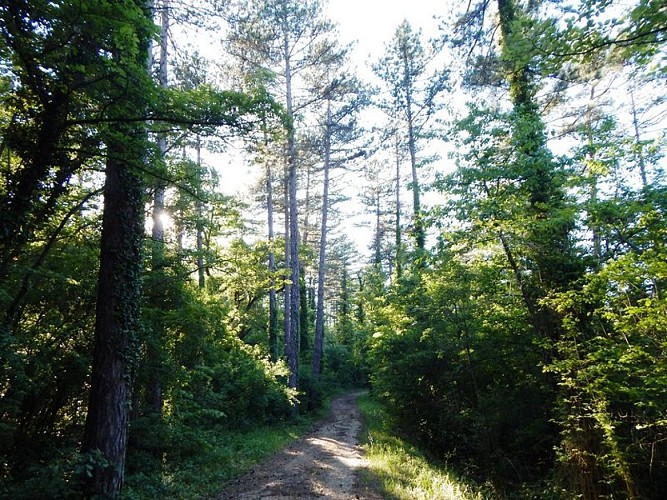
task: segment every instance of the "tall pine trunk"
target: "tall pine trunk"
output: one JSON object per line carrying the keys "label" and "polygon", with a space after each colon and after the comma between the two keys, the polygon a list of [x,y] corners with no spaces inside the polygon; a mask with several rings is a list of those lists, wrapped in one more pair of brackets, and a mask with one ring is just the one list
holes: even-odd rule
{"label": "tall pine trunk", "polygon": [[403,247],[401,225],[401,203],[400,188],[401,184],[400,173],[400,157],[398,137],[396,137],[395,154],[396,169],[395,174],[395,205],[396,203],[395,212],[395,270],[396,278],[399,279],[402,274]]}
{"label": "tall pine trunk", "polygon": [[313,373],[316,378],[321,374],[323,366],[324,336],[324,292],[326,272],[327,221],[328,217],[329,193],[329,178],[331,158],[331,106],[328,100],[324,140],[325,152],[324,159],[324,174],[322,204],[322,214],[318,269],[317,297],[315,329],[315,339],[313,349]]}
{"label": "tall pine trunk", "polygon": [[271,276],[271,282],[269,292],[269,321],[268,325],[269,347],[270,358],[274,362],[278,360],[278,327],[276,285],[274,276],[276,269],[275,258],[275,254],[273,246],[275,237],[274,234],[274,220],[273,185],[271,164],[267,161],[266,166],[266,185],[267,207],[267,218],[269,247],[268,262],[269,272]]}
{"label": "tall pine trunk", "polygon": [[404,78],[403,86],[405,102],[406,122],[408,137],[408,148],[410,159],[412,181],[413,203],[413,227],[416,246],[418,251],[424,250],[425,246],[425,229],[423,223],[423,218],[421,212],[420,188],[417,170],[416,143],[413,103],[412,86],[412,79],[410,73],[410,62],[407,46],[403,46],[402,51]]}
{"label": "tall pine trunk", "polygon": [[105,498],[113,498],[119,496],[123,483],[132,387],[132,367],[138,356],[137,336],[140,326],[141,245],[143,234],[143,186],[137,165],[144,157],[144,132],[141,126],[123,124],[116,126],[107,144],[108,154],[104,192],[104,208],[96,314],[94,351],[88,409],[82,446],[83,453],[100,452],[106,464],[97,462],[91,477],[87,479],[88,493]]}
{"label": "tall pine trunk", "polygon": [[[164,343],[165,327],[161,317],[153,317],[151,337],[148,342],[146,357],[146,367],[149,372],[147,394],[147,412],[160,416],[162,412],[162,397],[161,356],[160,351]],[[157,182],[153,199],[152,220],[152,254],[151,258],[152,272],[155,278],[154,282],[161,281],[160,276],[164,271],[165,261],[164,222],[163,218],[165,207],[166,184],[160,175]],[[166,88],[168,84],[168,52],[169,0],[162,0],[161,11],[161,32],[158,82],[160,86]],[[156,286],[154,290],[150,290],[149,301],[152,307],[158,307],[162,301],[161,292]],[[164,161],[167,150],[167,143],[164,134],[160,134],[157,141],[160,157]]]}
{"label": "tall pine trunk", "polygon": [[203,290],[206,284],[206,280],[204,252],[204,235],[203,212],[203,197],[202,176],[201,139],[198,133],[196,139],[196,153],[197,175],[197,198],[195,202],[197,214],[196,235],[197,268],[198,274],[198,287]]}
{"label": "tall pine trunk", "polygon": [[[295,389],[298,385],[299,371],[299,333],[300,317],[299,313],[300,303],[300,278],[298,215],[297,190],[297,163],[294,127],[290,127],[287,137],[287,195],[286,199],[287,215],[286,255],[290,273],[290,285],[286,287],[285,298],[285,319],[286,328],[285,335],[287,362],[289,369],[288,386]],[[289,41],[287,36],[288,30],[285,28],[284,49],[286,101],[287,116],[293,117],[291,58]]]}

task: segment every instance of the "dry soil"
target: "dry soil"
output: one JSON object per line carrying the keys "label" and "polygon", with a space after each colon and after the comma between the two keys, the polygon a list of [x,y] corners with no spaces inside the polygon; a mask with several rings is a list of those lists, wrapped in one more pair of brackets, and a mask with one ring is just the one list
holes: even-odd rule
{"label": "dry soil", "polygon": [[334,399],[331,404],[331,411],[328,419],[318,425],[306,436],[296,441],[282,451],[257,466],[246,474],[230,482],[220,494],[219,499],[253,500],[258,499],[353,499],[376,500],[383,498],[369,486],[360,484],[359,475],[360,471],[367,466],[359,440],[362,429],[361,416],[355,401],[364,392],[356,392]]}

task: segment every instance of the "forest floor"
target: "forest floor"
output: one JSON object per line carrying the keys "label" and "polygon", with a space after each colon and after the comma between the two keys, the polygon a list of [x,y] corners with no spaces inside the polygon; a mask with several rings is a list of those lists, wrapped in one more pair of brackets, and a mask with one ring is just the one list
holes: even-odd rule
{"label": "forest floor", "polygon": [[365,392],[355,392],[332,399],[329,417],[317,425],[309,434],[294,442],[281,452],[260,463],[247,473],[231,481],[220,494],[219,499],[233,499],[244,500],[267,499],[277,500],[284,499],[353,499],[376,500],[384,498],[366,484],[362,484],[360,472],[369,466],[364,456],[360,440],[363,427],[361,414],[356,404],[356,399]]}

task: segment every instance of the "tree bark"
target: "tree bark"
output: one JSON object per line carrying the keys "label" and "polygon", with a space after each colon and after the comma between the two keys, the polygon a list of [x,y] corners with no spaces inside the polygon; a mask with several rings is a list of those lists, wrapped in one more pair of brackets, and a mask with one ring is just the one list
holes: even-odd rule
{"label": "tree bark", "polygon": [[[156,415],[161,415],[163,402],[162,393],[162,381],[159,351],[162,347],[165,327],[160,317],[155,319],[152,323],[152,339],[148,342],[146,367],[149,371],[147,402],[147,411]],[[152,255],[151,261],[153,273],[163,274],[165,256],[164,233],[164,219],[166,185],[163,179],[158,178],[153,199],[152,220]],[[165,89],[168,84],[168,39],[169,17],[169,0],[162,0],[161,11],[161,31],[158,84]],[[160,134],[157,141],[160,157],[163,162],[167,151],[167,142],[164,134]],[[159,290],[151,290],[150,298],[155,307],[161,299]]]}
{"label": "tree bark", "polygon": [[640,176],[642,184],[642,188],[646,189],[648,186],[648,181],[646,169],[646,160],[641,147],[641,140],[639,124],[637,113],[637,109],[634,97],[634,93],[631,89],[630,94],[632,110],[632,117],[635,140],[635,146],[637,147],[638,157],[638,164],[640,172]]}
{"label": "tree bark", "polygon": [[[284,237],[285,241],[284,256],[286,270],[291,270],[290,220],[289,197],[289,165],[286,161],[283,174],[284,200]],[[290,347],[292,343],[291,312],[291,289],[293,285],[289,280],[285,280],[283,291],[283,302],[284,312],[283,316],[284,330],[284,353],[285,357],[288,361],[288,367],[291,372],[291,367],[289,362],[290,356]],[[290,382],[288,377],[288,386]]]}
{"label": "tree bark", "polygon": [[410,61],[407,46],[402,46],[402,57],[404,76],[403,87],[405,95],[405,101],[406,123],[408,135],[408,149],[410,157],[412,180],[413,202],[413,223],[416,245],[419,252],[425,249],[425,231],[421,212],[420,189],[417,169],[415,129],[413,113],[412,79],[410,73]]}
{"label": "tree bark", "polygon": [[139,358],[139,343],[142,257],[141,252],[144,233],[144,187],[141,175],[145,168],[147,145],[147,135],[144,123],[133,123],[122,120],[131,112],[142,111],[147,105],[146,93],[150,91],[147,72],[150,16],[149,2],[137,0],[117,8],[140,11],[145,17],[142,21],[136,19],[135,34],[138,40],[138,49],[131,59],[119,58],[122,48],[116,49],[113,59],[130,78],[131,84],[123,86],[123,92],[105,109],[112,122],[103,134],[106,150],[106,163],[103,213],[93,355],[88,407],[81,450],[93,466],[90,475],[82,477],[87,495],[102,498],[118,498],[123,487],[134,370]]}
{"label": "tree bark", "polygon": [[270,359],[274,362],[278,360],[278,339],[277,308],[276,285],[274,276],[276,271],[275,256],[273,248],[274,241],[273,198],[273,184],[271,164],[267,161],[266,166],[266,182],[268,238],[269,242],[268,265],[271,276],[271,280],[269,292],[269,322],[268,326],[269,346]]}
{"label": "tree bark", "polygon": [[[161,266],[163,260],[164,226],[162,215],[164,211],[166,185],[162,179],[158,179],[153,200],[152,225],[152,236],[154,244],[153,265]],[[161,15],[161,33],[158,82],[161,87],[166,88],[168,84],[168,38],[169,16],[168,12],[169,4],[169,0],[162,0]],[[166,139],[162,133],[158,138],[158,149],[163,160],[167,150]]]}
{"label": "tree bark", "polygon": [[325,152],[324,159],[324,174],[322,204],[322,214],[318,270],[317,299],[315,329],[315,339],[313,349],[313,374],[317,379],[322,372],[323,364],[322,365],[324,346],[324,292],[326,272],[327,221],[328,217],[329,193],[329,178],[331,158],[331,108],[330,101],[327,102],[326,121],[324,139]]}
{"label": "tree bark", "polygon": [[[87,485],[90,493],[106,498],[118,497],[123,484],[132,383],[132,368],[138,356],[137,336],[140,316],[141,245],[143,233],[143,185],[136,166],[137,160],[143,159],[142,141],[143,131],[141,127],[122,124],[116,126],[113,139],[109,140],[104,193],[104,206],[93,362],[88,409],[81,451],[88,453],[99,451],[108,464],[97,464]],[[133,158],[124,162],[122,158]]]}
{"label": "tree bark", "polygon": [[378,270],[380,270],[382,266],[382,218],[380,192],[379,187],[375,194],[375,225],[376,223],[375,231],[375,235],[373,247],[374,249],[374,257],[373,261],[374,267]]}
{"label": "tree bark", "polygon": [[198,277],[198,287],[203,290],[206,285],[204,250],[204,235],[203,212],[203,205],[202,172],[201,149],[201,138],[197,133],[196,142],[197,185],[197,190],[196,209],[197,213],[196,236],[197,265]]}
{"label": "tree bark", "polygon": [[401,205],[400,188],[401,184],[400,180],[400,156],[398,138],[396,136],[396,152],[395,150],[396,158],[396,174],[395,178],[396,190],[395,195],[396,199],[395,220],[395,243],[396,247],[395,251],[396,257],[395,270],[397,279],[401,277],[402,273],[402,260],[403,256],[402,247],[401,216]]}
{"label": "tree bark", "polygon": [[[290,127],[287,137],[287,158],[288,174],[287,183],[288,189],[286,201],[288,208],[288,248],[290,276],[291,283],[286,290],[286,298],[289,294],[289,300],[286,299],[286,326],[290,330],[285,332],[286,344],[286,352],[289,369],[288,386],[295,389],[298,385],[299,371],[299,329],[300,319],[299,315],[300,301],[299,279],[300,274],[297,188],[297,163],[294,128]],[[286,106],[288,116],[293,117],[291,58],[290,51],[290,45],[288,36],[289,30],[285,26],[284,34],[285,87],[286,91]]]}

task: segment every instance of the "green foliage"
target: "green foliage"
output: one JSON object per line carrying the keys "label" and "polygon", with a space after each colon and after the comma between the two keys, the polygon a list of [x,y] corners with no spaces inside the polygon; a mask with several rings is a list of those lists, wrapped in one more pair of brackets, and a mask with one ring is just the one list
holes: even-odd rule
{"label": "green foliage", "polygon": [[25,480],[19,483],[8,483],[3,486],[3,497],[21,500],[27,500],[35,498],[76,498],[81,496],[80,481],[82,477],[90,478],[96,469],[100,468],[104,469],[112,466],[99,450],[89,453],[81,453],[68,449],[50,450],[50,454],[44,458],[42,462],[29,465]]}
{"label": "green foliage", "polygon": [[299,375],[299,381],[298,385],[299,389],[299,407],[307,412],[312,412],[321,409],[324,402],[325,390],[325,383],[319,378],[314,376],[311,370],[302,370]]}
{"label": "green foliage", "polygon": [[282,420],[288,417],[293,398],[278,379],[286,375],[284,365],[271,365],[268,360],[262,358],[259,350],[247,346],[236,340],[230,340],[223,350],[216,349],[209,354],[216,355],[215,366],[196,366],[187,372],[175,390],[173,402],[168,402],[174,416],[184,423],[193,427],[206,427],[212,424],[222,425],[228,428],[240,428],[264,422],[270,422]]}
{"label": "green foliage", "polygon": [[73,446],[83,423],[83,387],[87,379],[92,347],[89,333],[93,327],[97,249],[95,236],[86,226],[91,220],[74,218],[61,230],[59,240],[53,243],[48,254],[44,253],[49,242],[35,242],[24,254],[27,262],[39,262],[39,266],[28,269],[13,268],[5,283],[9,302],[2,301],[4,312],[15,307],[17,321],[10,326],[9,335],[3,335],[0,345],[0,359],[3,376],[2,398],[0,398],[0,440],[3,444],[0,481],[5,482],[26,479],[36,473],[35,464],[41,462],[50,463],[65,450]]}
{"label": "green foliage", "polygon": [[581,0],[578,5],[568,5],[564,10],[563,20],[564,29],[556,31],[548,38],[547,55],[560,59],[566,57],[580,63],[587,63],[606,58],[630,62],[636,65],[652,66],[651,71],[664,79],[666,67],[661,48],[665,42],[666,15],[662,3],[658,0],[639,0],[621,5],[608,1]]}
{"label": "green foliage", "polygon": [[542,296],[550,289],[564,286],[581,272],[570,233],[575,225],[575,211],[564,190],[571,174],[563,163],[555,160],[547,149],[541,119],[534,111],[520,106],[509,112],[503,112],[496,108],[483,108],[471,103],[465,117],[458,121],[455,128],[461,148],[456,172],[440,180],[439,185],[449,196],[451,213],[457,217],[468,231],[462,238],[474,238],[483,243],[491,239],[505,238],[507,246],[505,251],[523,262],[521,266],[527,291],[532,296]]}
{"label": "green foliage", "polygon": [[369,470],[363,472],[362,481],[378,487],[387,497],[410,500],[415,499],[432,500],[479,499],[487,497],[481,493],[481,489],[457,476],[444,464],[436,463],[415,446],[395,436],[391,423],[391,418],[382,405],[368,397],[360,397],[358,402],[364,417],[366,439],[365,446],[370,464]]}
{"label": "green foliage", "polygon": [[[285,34],[303,56],[292,69],[300,71],[326,56],[339,60],[329,43],[309,45],[301,27],[309,25],[316,34],[332,28],[320,18],[321,2],[255,2],[237,12],[244,29],[231,35],[237,50],[274,68],[258,70],[248,92],[222,91],[198,80],[173,88],[155,89],[142,56],[156,30],[141,2],[6,1],[0,9],[0,472],[1,495],[15,498],[80,497],[79,480],[111,466],[98,451],[79,454],[90,377],[100,239],[100,174],[107,159],[135,167],[132,201],[139,214],[144,205],[138,182],[145,173],[168,185],[167,206],[175,226],[165,239],[162,260],[144,264],[141,326],[125,333],[140,341],[141,357],[124,351],[136,371],[130,441],[128,498],[212,496],[221,482],[262,454],[295,437],[292,427],[283,428],[295,405],[318,409],[332,387],[371,384],[373,393],[386,405],[392,420],[368,401],[372,456],[385,455],[385,471],[377,470],[391,495],[436,498],[444,491],[417,450],[388,434],[389,421],[437,456],[492,484],[493,493],[536,498],[658,498],[667,488],[667,405],[666,198],[661,169],[664,140],[644,137],[635,120],[633,133],[623,132],[616,112],[591,110],[570,137],[577,145],[565,162],[551,154],[542,101],[543,75],[559,75],[559,93],[573,77],[594,87],[611,65],[633,78],[660,84],[665,75],[665,2],[640,0],[623,7],[609,1],[561,5],[563,16],[556,21],[540,14],[538,2],[499,1],[500,49],[479,57],[468,83],[508,90],[509,100],[490,107],[478,102],[457,124],[457,170],[436,186],[447,196],[438,247],[390,284],[379,268],[382,247],[377,246],[376,268],[366,271],[356,291],[344,273],[327,333],[324,373],[318,381],[303,370],[299,395],[285,387],[286,365],[268,361],[266,295],[271,286],[281,287],[287,275],[267,271],[268,244],[242,241],[249,231],[240,215],[244,205],[216,192],[216,174],[190,159],[153,156],[142,129],[148,119],[160,133],[168,125],[182,137],[169,136],[171,150],[201,144],[199,136],[248,135],[259,129],[264,141],[281,142],[294,124],[263,85],[278,90]],[[427,135],[425,126],[441,106],[447,71],[426,72],[431,55],[406,23],[379,72],[386,80],[396,118],[416,98],[415,141]],[[475,37],[469,55],[482,48],[488,2],[472,3],[457,29]],[[189,279],[200,262],[206,286],[198,287]],[[120,314],[134,314],[140,302],[128,296]],[[640,171],[641,187],[623,178]],[[403,56],[413,57],[414,67],[403,66]],[[147,402],[153,391],[160,396],[153,407]],[[303,326],[312,321],[303,303]]]}
{"label": "green foliage", "polygon": [[266,345],[266,327],[268,319],[264,310],[264,299],[274,282],[280,283],[285,280],[285,270],[273,273],[269,272],[267,265],[269,248],[266,242],[260,242],[253,245],[247,244],[242,239],[238,238],[231,241],[226,249],[219,251],[216,259],[211,266],[214,273],[209,280],[208,290],[225,297],[230,307],[226,322],[227,329],[248,343]]}
{"label": "green foliage", "polygon": [[547,368],[559,375],[564,392],[560,402],[563,442],[559,449],[559,457],[565,467],[565,478],[571,489],[591,491],[601,495],[623,490],[628,497],[638,496],[655,499],[664,489],[667,481],[664,443],[667,432],[665,387],[667,383],[665,342],[667,338],[667,302],[660,291],[667,276],[665,238],[663,223],[665,207],[645,202],[635,214],[634,250],[616,256],[587,276],[580,287],[554,297],[553,301],[563,315],[568,334],[558,345],[560,357]]}
{"label": "green foliage", "polygon": [[228,327],[233,309],[223,296],[212,295],[189,285],[178,292],[177,307],[173,307],[164,319],[167,336],[166,352],[162,369],[166,375],[164,392],[165,416],[168,423],[192,428],[218,426],[229,429],[234,429],[265,422],[279,421],[287,416],[295,396],[283,386],[282,379],[286,373],[282,363],[270,363],[263,347],[248,345],[239,338],[236,330]]}
{"label": "green foliage", "polygon": [[[85,478],[92,469],[105,469],[102,461],[72,459],[82,436],[90,374],[99,252],[100,220],[98,190],[107,156],[126,167],[120,176],[150,174],[174,180],[181,189],[175,201],[181,202],[183,235],[205,229],[207,263],[211,268],[220,256],[213,241],[232,225],[238,206],[212,191],[214,181],[188,164],[180,170],[152,158],[142,130],[147,119],[197,127],[198,132],[213,133],[214,126],[245,133],[259,123],[274,130],[287,126],[281,110],[261,87],[244,94],[205,87],[179,92],[169,89],[158,95],[146,71],[146,40],[156,29],[139,2],[90,1],[84,5],[64,2],[17,2],[0,10],[0,58],[3,71],[0,87],[0,122],[3,154],[0,163],[0,264],[0,450],[0,482],[4,491],[25,491],[24,497],[76,496],[75,474]],[[153,458],[169,450],[171,457],[180,453],[178,435],[182,429],[182,448],[194,454],[205,442],[193,426],[236,428],[285,419],[294,403],[294,395],[283,388],[284,367],[267,361],[261,347],[249,347],[236,338],[244,327],[232,313],[238,310],[254,332],[260,330],[262,283],[253,299],[259,315],[223,295],[219,301],[196,293],[189,284],[189,254],[166,250],[163,261],[142,276],[134,271],[133,278],[145,282],[142,325],[135,320],[124,334],[141,343],[142,357],[129,350],[122,354],[132,367],[137,366],[130,447]],[[149,413],[146,398],[157,380],[163,395],[166,419]],[[118,309],[124,316],[138,311],[140,301],[126,292],[122,296],[131,300]],[[143,194],[136,183],[130,202],[143,211]],[[138,217],[130,221],[115,213],[124,224],[130,222],[140,236],[143,230]],[[260,271],[264,266],[256,261],[246,263],[243,271]],[[240,283],[235,267],[228,280]],[[139,270],[138,252],[129,257]],[[137,132],[129,142],[125,134],[130,129]],[[197,212],[194,200],[201,201],[201,211]],[[125,382],[133,373],[120,374]],[[238,259],[245,255],[237,248]]]}
{"label": "green foliage", "polygon": [[[133,421],[128,462],[128,497],[133,498],[156,493],[173,497],[210,494],[225,480],[257,457],[258,450],[271,450],[280,445],[270,437],[277,434],[278,443],[284,443],[289,430],[268,430],[262,426],[274,424],[283,425],[291,417],[293,405],[297,403],[295,393],[286,388],[284,381],[288,371],[283,363],[271,363],[263,346],[246,344],[237,335],[237,331],[228,327],[233,309],[226,296],[200,289],[193,283],[185,285],[176,279],[170,286],[174,288],[171,305],[163,319],[166,333],[162,365],[163,415],[145,413]],[[260,432],[268,432],[267,441],[261,443]],[[243,447],[243,435],[249,435],[248,447]]]}
{"label": "green foliage", "polygon": [[190,129],[206,135],[216,135],[222,130],[227,134],[230,129],[234,134],[248,133],[262,126],[275,131],[291,127],[292,123],[282,108],[263,87],[256,87],[247,92],[226,90],[222,91],[207,84],[202,84],[193,89],[161,89],[162,93],[159,106],[154,112],[154,120],[177,124],[188,125]]}
{"label": "green foliage", "polygon": [[7,269],[14,258],[20,257],[21,250],[55,214],[61,197],[71,192],[76,183],[71,181],[73,176],[99,159],[107,123],[123,108],[126,96],[141,93],[143,99],[150,101],[152,97],[145,67],[138,68],[135,56],[140,49],[140,40],[146,40],[155,29],[136,2],[126,2],[121,6],[105,1],[91,1],[83,5],[65,0],[58,2],[18,2],[0,11],[0,57],[3,67],[3,77],[12,84],[4,86],[0,99],[3,114],[6,118],[2,123],[3,151],[0,208],[0,264]]}
{"label": "green foliage", "polygon": [[135,454],[129,458],[135,462],[133,466],[135,472],[128,477],[124,497],[130,499],[141,499],[154,497],[158,495],[164,498],[206,498],[216,496],[224,482],[245,472],[262,459],[283,448],[307,431],[313,423],[309,420],[303,419],[297,422],[274,425],[256,425],[248,429],[233,431],[224,430],[218,427],[209,429],[197,428],[175,428],[173,435],[168,438],[176,443],[184,438],[193,446],[188,452],[177,455],[169,455],[169,460],[162,466],[155,463],[155,458],[145,455],[140,457]]}
{"label": "green foliage", "polygon": [[555,397],[547,379],[538,367],[543,354],[539,339],[531,329],[521,305],[521,300],[509,286],[511,278],[494,258],[466,253],[460,255],[444,252],[442,256],[418,276],[407,277],[375,300],[380,303],[374,315],[375,332],[370,342],[371,379],[373,392],[387,407],[400,429],[440,457],[455,461],[483,477],[493,477],[499,487],[523,481],[545,470],[551,462],[551,449],[556,436],[549,423],[550,416],[543,405]]}
{"label": "green foliage", "polygon": [[364,360],[359,352],[364,343],[364,339],[360,337],[351,341],[347,340],[341,340],[336,337],[330,339],[325,348],[325,353],[324,378],[328,383],[347,388],[362,387],[368,384],[368,368],[363,364]]}
{"label": "green foliage", "polygon": [[379,103],[380,107],[390,115],[408,123],[405,127],[414,127],[414,133],[421,137],[427,136],[426,123],[433,116],[440,103],[435,97],[447,89],[449,73],[447,69],[434,67],[432,63],[438,52],[433,46],[425,48],[422,42],[423,36],[420,29],[415,30],[406,19],[397,27],[391,41],[387,46],[387,54],[374,65],[373,69],[382,80],[390,97]]}

